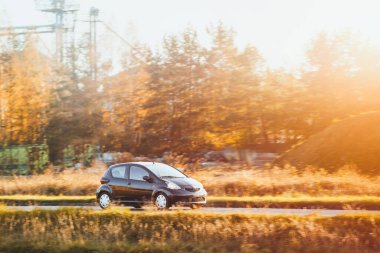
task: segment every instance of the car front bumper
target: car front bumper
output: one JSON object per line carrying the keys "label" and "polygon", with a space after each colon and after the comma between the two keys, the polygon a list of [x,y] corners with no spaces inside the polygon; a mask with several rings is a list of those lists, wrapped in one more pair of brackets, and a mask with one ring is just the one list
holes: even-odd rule
{"label": "car front bumper", "polygon": [[203,189],[198,190],[200,191],[194,192],[190,192],[180,189],[182,190],[172,190],[167,194],[169,199],[172,204],[185,205],[190,205],[195,204],[204,206],[207,202],[207,192]]}

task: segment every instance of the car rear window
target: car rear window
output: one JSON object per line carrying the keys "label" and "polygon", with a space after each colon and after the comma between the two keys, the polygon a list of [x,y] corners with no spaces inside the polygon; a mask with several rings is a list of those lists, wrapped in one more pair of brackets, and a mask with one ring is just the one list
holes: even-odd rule
{"label": "car rear window", "polygon": [[126,166],[119,166],[112,168],[111,172],[112,176],[112,177],[117,178],[125,178],[125,176]]}

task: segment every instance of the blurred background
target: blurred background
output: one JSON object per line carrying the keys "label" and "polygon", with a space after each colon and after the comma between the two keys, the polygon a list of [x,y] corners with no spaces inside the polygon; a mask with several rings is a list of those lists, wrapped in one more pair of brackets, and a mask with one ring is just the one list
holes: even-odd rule
{"label": "blurred background", "polygon": [[[159,0],[0,0],[0,252],[227,252],[289,252],[380,253],[380,82],[380,2],[376,0]],[[112,164],[132,161],[160,161],[177,168],[201,183],[207,191],[207,206],[197,211],[178,206],[166,211],[157,211],[149,204],[143,208],[130,208],[114,202],[110,210],[100,210],[95,193],[106,168]]]}
{"label": "blurred background", "polygon": [[380,5],[377,1],[279,1],[202,1],[180,2],[172,0],[157,1],[43,0],[0,0],[0,175],[41,173],[48,168],[58,171],[64,168],[87,168],[98,162],[109,164],[122,161],[155,159],[168,162],[180,159],[180,164],[197,163],[205,167],[217,163],[233,163],[260,166],[270,163],[279,165],[290,164],[301,168],[311,165],[333,171],[350,164],[367,174],[379,174],[380,132],[377,127],[380,122],[380,37],[377,25],[380,21],[377,11]]}

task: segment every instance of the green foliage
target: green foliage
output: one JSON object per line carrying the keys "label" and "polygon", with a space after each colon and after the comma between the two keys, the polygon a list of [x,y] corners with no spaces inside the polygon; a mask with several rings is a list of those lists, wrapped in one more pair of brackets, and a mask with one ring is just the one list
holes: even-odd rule
{"label": "green foliage", "polygon": [[95,158],[97,149],[96,145],[89,144],[86,144],[82,145],[70,145],[64,148],[63,153],[64,165],[67,167],[72,167],[77,163],[79,162],[83,164],[83,166],[89,167],[92,163],[94,158]]}
{"label": "green foliage", "polygon": [[12,146],[4,148],[0,148],[0,174],[11,174],[15,172],[22,174],[29,174],[33,172],[41,173],[45,169],[49,162],[48,155],[48,146],[44,144],[24,145]]}

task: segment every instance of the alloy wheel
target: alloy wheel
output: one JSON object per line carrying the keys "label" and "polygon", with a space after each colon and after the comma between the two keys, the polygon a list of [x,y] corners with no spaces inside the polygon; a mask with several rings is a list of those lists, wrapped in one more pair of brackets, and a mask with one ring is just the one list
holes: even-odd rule
{"label": "alloy wheel", "polygon": [[99,204],[102,209],[108,208],[111,202],[111,200],[108,194],[107,193],[103,193],[100,197],[99,200]]}
{"label": "alloy wheel", "polygon": [[160,194],[156,197],[155,204],[158,209],[163,209],[167,208],[168,201],[166,196],[162,194]]}

